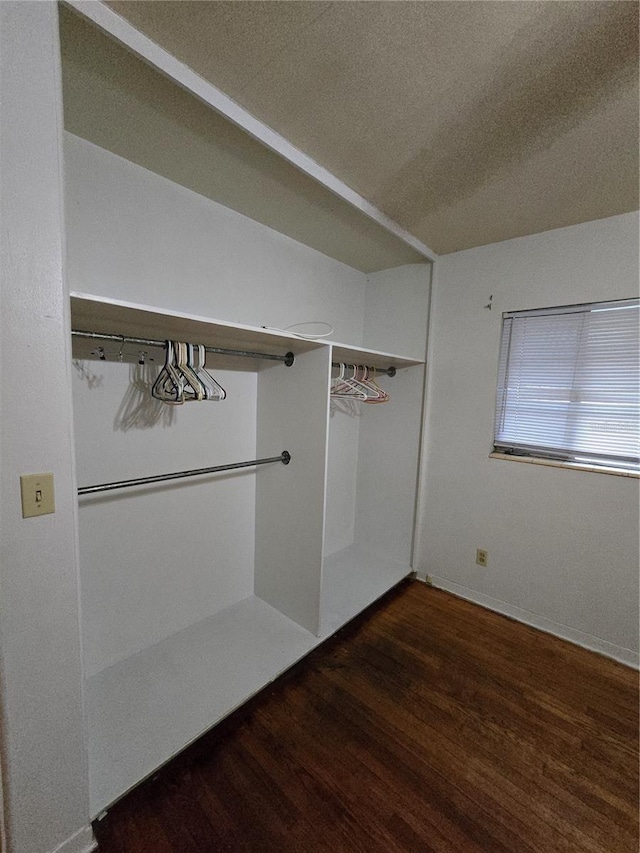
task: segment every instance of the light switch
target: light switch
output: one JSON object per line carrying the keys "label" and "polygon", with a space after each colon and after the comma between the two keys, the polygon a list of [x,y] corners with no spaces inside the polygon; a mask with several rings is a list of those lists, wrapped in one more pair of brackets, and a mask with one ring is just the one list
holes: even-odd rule
{"label": "light switch", "polygon": [[24,518],[38,516],[55,512],[53,473],[21,475],[20,479],[21,483],[22,513]]}

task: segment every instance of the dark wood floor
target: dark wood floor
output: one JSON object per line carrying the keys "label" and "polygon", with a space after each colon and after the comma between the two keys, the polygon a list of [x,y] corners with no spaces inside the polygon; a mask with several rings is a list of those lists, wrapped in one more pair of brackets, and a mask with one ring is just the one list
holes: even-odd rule
{"label": "dark wood floor", "polygon": [[359,624],[351,626],[238,715],[208,735],[164,771],[118,803],[96,827],[101,853],[206,853],[210,851],[303,852],[316,851],[441,851],[638,853],[638,675],[627,668],[417,582],[405,584]]}

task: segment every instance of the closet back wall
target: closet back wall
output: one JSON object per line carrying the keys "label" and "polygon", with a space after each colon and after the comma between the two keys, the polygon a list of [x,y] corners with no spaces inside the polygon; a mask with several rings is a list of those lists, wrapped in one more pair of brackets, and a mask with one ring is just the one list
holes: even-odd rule
{"label": "closet back wall", "polygon": [[323,320],[335,326],[332,339],[362,345],[366,275],[242,215],[71,134],[65,132],[66,213],[69,245],[68,271],[69,289],[237,323],[281,328],[294,323]]}
{"label": "closet back wall", "polygon": [[[84,671],[87,677],[232,604],[253,594],[254,552],[255,470],[245,470],[83,496],[79,500],[79,541],[82,572],[82,606]],[[152,398],[142,382],[134,403],[145,420],[131,427],[124,407],[132,392],[131,378],[142,374],[137,364],[86,361],[74,362],[73,383],[78,482],[84,486],[256,458],[256,373],[217,370],[212,373],[228,392],[224,402],[195,402],[179,407],[168,406]]]}

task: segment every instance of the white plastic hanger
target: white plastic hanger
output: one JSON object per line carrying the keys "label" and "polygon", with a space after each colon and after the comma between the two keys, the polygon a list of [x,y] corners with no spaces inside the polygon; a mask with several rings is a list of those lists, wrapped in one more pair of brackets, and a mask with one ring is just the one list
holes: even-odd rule
{"label": "white plastic hanger", "polygon": [[174,345],[172,341],[166,340],[166,348],[165,365],[161,370],[153,386],[151,392],[153,397],[169,404],[180,405],[184,403],[184,388],[183,379],[176,366]]}
{"label": "white plastic hanger", "polygon": [[[206,399],[216,401],[220,401],[225,399],[227,395],[225,390],[206,369],[205,365],[206,353],[205,345],[197,345],[197,348],[189,343],[190,357],[190,361],[198,378],[204,386]],[[194,362],[195,349],[198,352]]]}
{"label": "white plastic hanger", "polygon": [[339,375],[332,382],[330,395],[333,397],[347,397],[359,399],[363,401],[367,399],[366,391],[361,387],[354,383],[352,379],[347,377],[345,373],[347,365],[340,362],[339,371]]}
{"label": "white plastic hanger", "polygon": [[200,400],[205,399],[205,389],[203,384],[197,376],[189,362],[188,353],[188,344],[180,342],[174,342],[177,354],[177,366],[184,379],[184,394],[185,400],[195,399]]}

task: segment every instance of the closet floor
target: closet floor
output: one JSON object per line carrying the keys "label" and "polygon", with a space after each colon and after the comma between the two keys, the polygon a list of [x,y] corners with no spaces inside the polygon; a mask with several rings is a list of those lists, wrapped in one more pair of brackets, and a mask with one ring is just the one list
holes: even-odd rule
{"label": "closet floor", "polygon": [[269,851],[305,853],[309,851],[441,851],[638,853],[638,726],[637,673],[614,662],[422,584],[408,581],[207,736],[113,807],[96,827],[101,853],[205,853],[209,851]]}
{"label": "closet floor", "polygon": [[329,637],[356,615],[361,612],[412,572],[410,565],[389,559],[375,551],[368,551],[361,546],[352,545],[325,558],[323,566],[322,636]]}
{"label": "closet floor", "polygon": [[132,656],[101,671],[87,680],[85,690],[89,753],[90,804],[94,816],[198,737],[283,672],[317,645],[318,639],[257,597],[251,596],[184,630]]}

